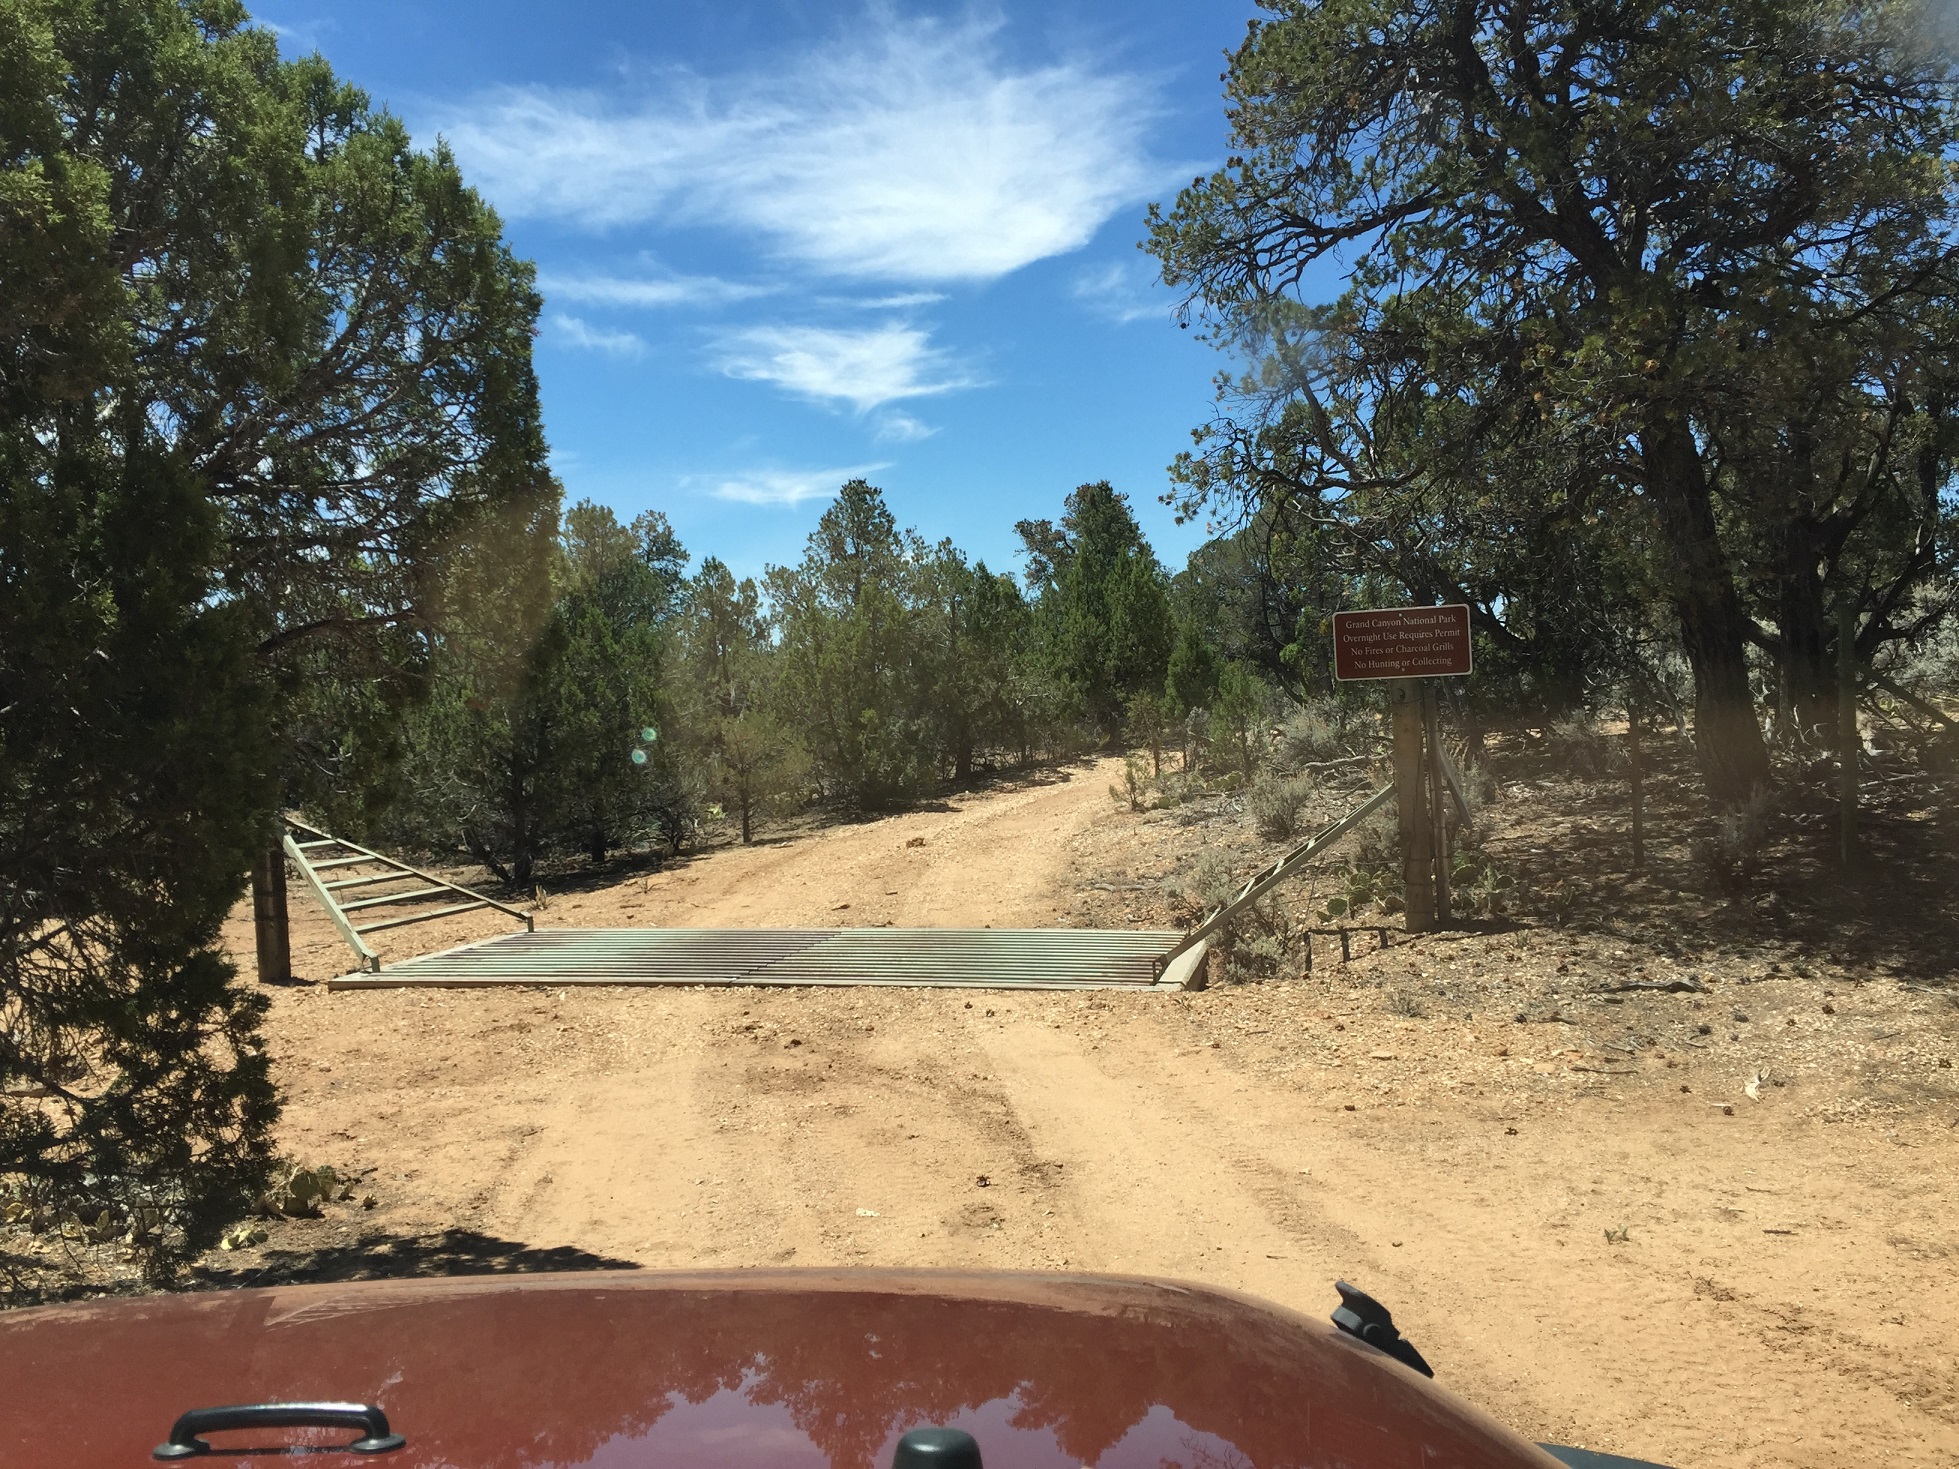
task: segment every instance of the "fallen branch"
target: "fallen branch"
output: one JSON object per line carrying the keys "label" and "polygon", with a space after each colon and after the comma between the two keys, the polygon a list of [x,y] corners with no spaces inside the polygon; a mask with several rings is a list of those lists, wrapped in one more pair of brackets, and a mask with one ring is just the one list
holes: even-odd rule
{"label": "fallen branch", "polygon": [[1709,992],[1701,980],[1688,978],[1665,980],[1634,980],[1598,987],[1594,993],[1617,993],[1637,991],[1668,993],[1689,993],[1704,994]]}
{"label": "fallen branch", "polygon": [[1297,768],[1302,771],[1311,771],[1328,769],[1366,762],[1379,758],[1374,754],[1360,754],[1324,761],[1303,763]]}
{"label": "fallen branch", "polygon": [[1872,683],[1942,725],[1949,731],[1959,731],[1959,721],[1930,703],[1900,686],[1882,674],[1871,672],[1869,678]]}

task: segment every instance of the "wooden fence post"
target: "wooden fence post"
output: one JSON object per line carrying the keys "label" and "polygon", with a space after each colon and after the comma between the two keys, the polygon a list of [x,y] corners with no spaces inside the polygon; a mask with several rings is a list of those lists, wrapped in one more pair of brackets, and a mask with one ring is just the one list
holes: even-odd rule
{"label": "wooden fence post", "polygon": [[1424,722],[1419,680],[1395,679],[1388,682],[1392,721],[1394,778],[1403,869],[1405,924],[1408,933],[1425,932],[1435,928],[1434,853],[1429,807],[1424,786]]}
{"label": "wooden fence post", "polygon": [[252,875],[252,884],[258,982],[265,984],[287,984],[292,978],[284,851],[278,847],[262,849]]}

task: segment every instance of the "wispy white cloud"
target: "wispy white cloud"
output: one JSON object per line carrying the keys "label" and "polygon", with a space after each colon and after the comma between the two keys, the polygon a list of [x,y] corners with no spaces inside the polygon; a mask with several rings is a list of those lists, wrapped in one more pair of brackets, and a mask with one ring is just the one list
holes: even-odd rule
{"label": "wispy white cloud", "polygon": [[881,462],[842,468],[806,470],[756,469],[714,479],[708,491],[716,498],[743,503],[771,506],[791,506],[808,500],[832,497],[849,480],[863,477],[890,466]]}
{"label": "wispy white cloud", "polygon": [[1168,318],[1168,302],[1155,292],[1156,276],[1148,267],[1118,261],[1111,261],[1104,264],[1088,267],[1077,273],[1070,288],[1073,296],[1095,315],[1122,324],[1149,318]]}
{"label": "wispy white cloud", "polygon": [[873,421],[874,438],[882,442],[915,442],[931,437],[939,431],[936,427],[929,425],[910,415],[898,410],[888,410],[877,415]]}
{"label": "wispy white cloud", "polygon": [[867,309],[905,310],[940,303],[947,299],[945,292],[915,291],[878,297],[855,299],[839,297],[839,304]]}
{"label": "wispy white cloud", "polygon": [[1146,82],[1075,61],[1022,70],[1004,61],[992,40],[995,25],[908,20],[877,13],[853,40],[744,75],[666,83],[656,94],[624,102],[586,92],[531,88],[497,91],[441,122],[477,185],[509,216],[553,218],[597,230],[659,219],[758,232],[784,257],[836,276],[923,282],[994,279],[1033,261],[1081,247],[1109,217],[1190,170],[1152,162],[1143,139],[1154,105]]}
{"label": "wispy white cloud", "polygon": [[539,279],[539,289],[550,300],[628,307],[653,308],[720,305],[770,294],[774,287],[727,281],[715,277],[679,276],[624,277],[604,275],[569,276],[545,275]]}
{"label": "wispy white cloud", "polygon": [[927,332],[909,325],[890,323],[875,328],[856,330],[784,325],[755,327],[727,334],[716,346],[716,367],[730,377],[771,383],[794,394],[819,401],[847,403],[860,414],[897,400],[936,395],[976,384],[976,379],[952,362],[947,353],[929,346]]}
{"label": "wispy white cloud", "polygon": [[270,32],[281,41],[288,55],[300,48],[317,49],[323,35],[339,31],[338,21],[332,16],[313,16],[303,20],[281,23],[259,12],[255,6],[251,19],[252,24]]}
{"label": "wispy white cloud", "polygon": [[562,313],[554,313],[547,319],[553,339],[570,346],[599,351],[619,357],[637,357],[645,351],[645,345],[641,338],[631,332],[615,331],[593,326],[580,318]]}

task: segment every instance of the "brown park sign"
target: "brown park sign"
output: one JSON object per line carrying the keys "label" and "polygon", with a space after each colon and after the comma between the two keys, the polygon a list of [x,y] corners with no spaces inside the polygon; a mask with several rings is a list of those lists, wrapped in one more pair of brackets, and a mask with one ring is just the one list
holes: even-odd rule
{"label": "brown park sign", "polygon": [[1332,615],[1336,680],[1349,681],[1465,675],[1473,671],[1468,607],[1456,605],[1337,612]]}

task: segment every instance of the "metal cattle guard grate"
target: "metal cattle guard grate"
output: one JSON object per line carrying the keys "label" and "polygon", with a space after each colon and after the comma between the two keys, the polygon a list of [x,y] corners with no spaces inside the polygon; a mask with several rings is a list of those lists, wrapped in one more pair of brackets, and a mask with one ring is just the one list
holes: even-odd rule
{"label": "metal cattle guard grate", "polygon": [[347,975],[331,982],[333,988],[361,989],[406,986],[476,987],[509,984],[891,986],[993,988],[1182,988],[1203,957],[1203,945],[1184,951],[1173,964],[1165,961],[1184,936],[1172,931],[932,929],[571,929],[515,934],[388,965],[377,973]]}

